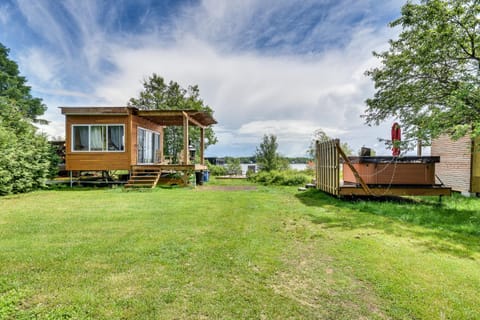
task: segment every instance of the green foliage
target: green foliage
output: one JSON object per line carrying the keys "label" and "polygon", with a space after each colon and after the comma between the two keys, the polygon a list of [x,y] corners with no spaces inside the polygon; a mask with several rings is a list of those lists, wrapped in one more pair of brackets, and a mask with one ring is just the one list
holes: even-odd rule
{"label": "green foliage", "polygon": [[222,176],[227,175],[227,169],[223,166],[217,165],[213,165],[208,163],[208,169],[210,173],[210,175],[215,176]]}
{"label": "green foliage", "polygon": [[52,172],[52,159],[57,155],[54,155],[52,149],[45,136],[36,134],[35,129],[29,122],[22,118],[21,114],[16,107],[6,103],[4,99],[0,99],[0,150],[3,150],[0,154],[0,195],[15,193],[27,192],[45,186],[45,181]]}
{"label": "green foliage", "polygon": [[374,81],[376,90],[374,97],[367,100],[367,107],[364,117],[368,124],[378,124],[393,117],[398,119],[401,124],[407,140],[421,139],[424,145],[428,144],[431,138],[445,133],[456,139],[470,132],[474,136],[480,136],[480,3],[475,0],[423,0],[416,4],[409,1],[402,9],[402,16],[391,23],[391,27],[401,27],[402,31],[397,40],[391,40],[389,50],[381,53],[374,53],[374,57],[380,58],[381,66],[365,72]]}
{"label": "green foliage", "polygon": [[[310,156],[310,159],[315,159],[316,141],[323,142],[329,141],[333,139],[329,136],[321,129],[317,129],[314,133],[314,135],[310,143],[309,148],[306,153]],[[351,147],[349,146],[347,142],[341,142],[341,147],[344,152],[347,156],[352,155],[353,155],[353,151]]]}
{"label": "green foliage", "polygon": [[30,93],[30,87],[26,86],[26,79],[19,75],[17,64],[8,58],[8,49],[0,44],[0,165],[0,195],[30,191],[44,186],[45,181],[49,175],[53,174],[58,162],[55,162],[56,156],[45,136],[38,135],[35,128],[30,122],[42,122],[36,118],[44,113],[45,107],[38,98],[33,98]]}
{"label": "green foliage", "polygon": [[295,170],[272,170],[270,171],[261,171],[255,174],[248,175],[248,180],[253,182],[258,183],[265,185],[272,185],[295,186],[304,185],[310,181],[312,177],[306,173]]}
{"label": "green foliage", "polygon": [[242,174],[242,170],[241,166],[240,159],[228,158],[230,159],[227,159],[226,167],[226,171],[228,175],[240,175]]}
{"label": "green foliage", "polygon": [[[207,112],[213,116],[213,111],[209,106],[204,103],[200,96],[198,85],[190,86],[186,89],[182,88],[177,82],[171,81],[167,84],[163,78],[154,73],[148,78],[143,81],[144,90],[140,93],[138,98],[130,98],[128,105],[147,110],[197,110]],[[174,126],[169,126],[164,129],[164,153],[173,157],[176,162],[177,156],[183,148],[183,128]],[[205,129],[205,148],[216,143],[217,139],[212,128]],[[189,129],[189,136],[192,141],[199,141],[200,137],[200,132],[198,128],[191,126]]]}
{"label": "green foliage", "polygon": [[260,145],[256,148],[256,152],[255,156],[257,165],[259,166],[260,170],[269,171],[275,170],[279,169],[281,165],[280,161],[280,157],[277,151],[278,147],[277,138],[274,134],[268,135],[265,134]]}
{"label": "green foliage", "polygon": [[30,91],[30,87],[26,85],[27,79],[19,75],[18,65],[13,61],[8,58],[9,49],[4,46],[0,42],[0,97],[4,98],[7,103],[15,103],[19,111],[24,118],[34,121],[45,123],[45,121],[37,119],[37,117],[43,115],[47,107],[43,104],[41,99],[32,97]]}
{"label": "green foliage", "polygon": [[0,165],[0,195],[30,191],[44,186],[46,180],[56,166],[52,149],[45,136],[36,134],[36,129],[30,122],[41,122],[36,118],[44,113],[45,107],[38,98],[33,98],[30,93],[30,87],[26,86],[26,79],[19,75],[17,64],[8,58],[8,50],[0,43]]}

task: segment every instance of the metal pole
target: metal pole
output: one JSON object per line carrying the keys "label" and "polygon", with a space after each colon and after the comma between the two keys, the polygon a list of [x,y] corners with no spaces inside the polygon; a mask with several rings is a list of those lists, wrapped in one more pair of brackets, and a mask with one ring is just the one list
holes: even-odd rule
{"label": "metal pole", "polygon": [[70,171],[70,186],[72,189],[73,185],[73,174],[71,169]]}

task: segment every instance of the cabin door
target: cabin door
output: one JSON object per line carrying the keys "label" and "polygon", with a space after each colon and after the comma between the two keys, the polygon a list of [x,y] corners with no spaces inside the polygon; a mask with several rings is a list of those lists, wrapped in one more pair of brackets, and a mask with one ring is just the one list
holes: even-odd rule
{"label": "cabin door", "polygon": [[152,164],[158,161],[158,152],[160,145],[160,134],[143,128],[138,128],[137,149],[137,164]]}

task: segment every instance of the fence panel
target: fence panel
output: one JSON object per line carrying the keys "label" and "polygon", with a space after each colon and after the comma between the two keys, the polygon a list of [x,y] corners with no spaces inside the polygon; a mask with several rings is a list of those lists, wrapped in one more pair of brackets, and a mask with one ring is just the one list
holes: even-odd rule
{"label": "fence panel", "polygon": [[335,195],[339,195],[340,179],[340,172],[338,148],[339,148],[339,139],[329,140],[329,141],[322,142],[316,141],[316,184],[317,188],[325,192]]}

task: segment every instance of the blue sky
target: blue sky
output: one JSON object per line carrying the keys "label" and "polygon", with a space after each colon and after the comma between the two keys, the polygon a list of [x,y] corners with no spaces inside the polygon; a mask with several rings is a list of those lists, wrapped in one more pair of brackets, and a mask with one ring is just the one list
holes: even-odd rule
{"label": "blue sky", "polygon": [[83,105],[125,105],[130,97],[137,96],[141,89],[142,80],[155,72],[168,80],[178,81],[183,87],[198,83],[203,100],[214,109],[218,124],[214,127],[220,142],[206,151],[209,156],[252,155],[264,134],[277,134],[280,153],[287,156],[304,156],[315,130],[321,128],[328,134],[348,143],[357,151],[363,145],[373,147],[380,154],[389,153],[377,141],[377,137],[388,138],[390,122],[375,128],[365,126],[360,116],[365,108],[364,100],[375,92],[371,80],[364,76],[364,71],[378,64],[370,52],[386,49],[388,39],[395,37],[398,31],[387,27],[388,23],[399,16],[404,0],[237,0],[171,1],[138,0],[134,1],[42,0],[3,0],[0,4],[0,42],[10,49],[10,57],[18,63],[22,74],[28,79],[34,95],[43,99],[48,108],[44,117],[52,123],[40,129],[52,136],[64,136],[64,120],[57,107]]}

